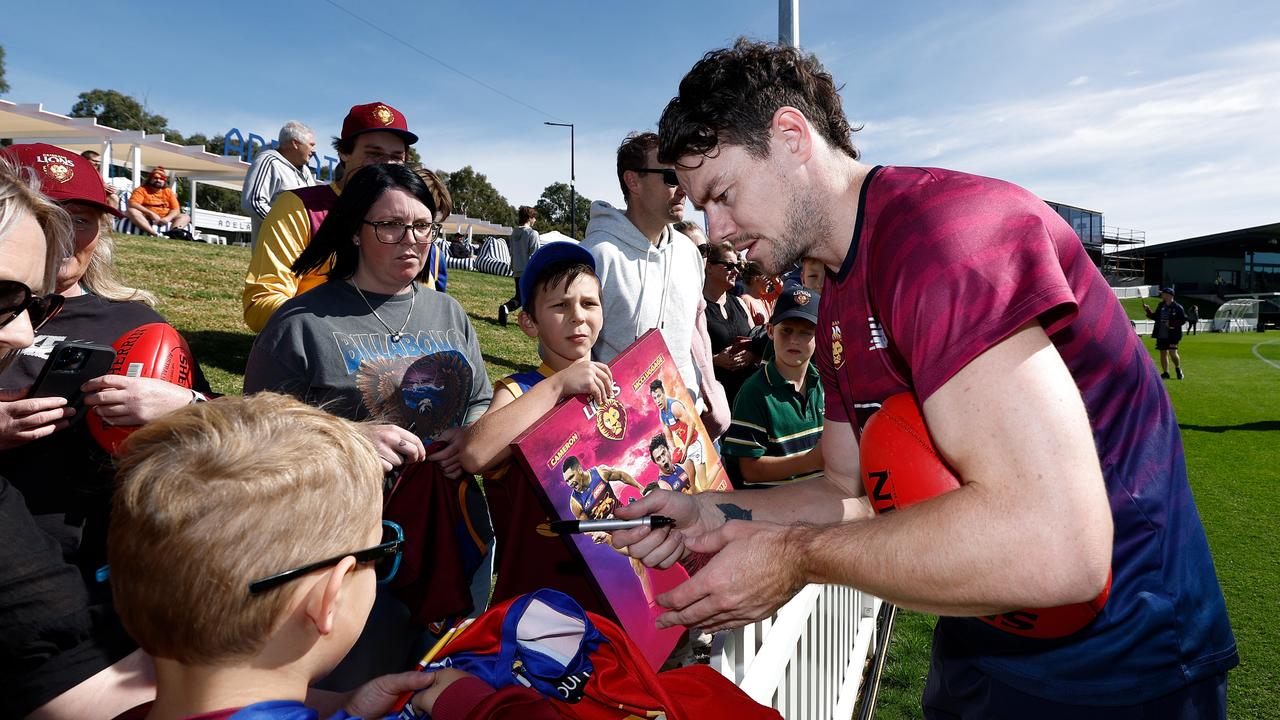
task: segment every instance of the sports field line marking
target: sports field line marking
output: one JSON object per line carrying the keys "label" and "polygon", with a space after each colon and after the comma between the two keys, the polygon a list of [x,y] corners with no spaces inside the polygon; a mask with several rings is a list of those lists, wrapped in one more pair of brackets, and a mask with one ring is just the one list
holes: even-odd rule
{"label": "sports field line marking", "polygon": [[1280,343],[1280,340],[1268,340],[1255,344],[1251,349],[1253,354],[1259,359],[1275,368],[1280,369],[1280,364],[1265,357],[1258,351],[1258,348],[1263,345]]}

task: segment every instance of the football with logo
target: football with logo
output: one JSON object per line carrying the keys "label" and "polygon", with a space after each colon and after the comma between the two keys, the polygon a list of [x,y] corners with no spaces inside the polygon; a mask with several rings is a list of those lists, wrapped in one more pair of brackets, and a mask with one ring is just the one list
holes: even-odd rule
{"label": "football with logo", "polygon": [[[185,339],[168,323],[147,323],[127,332],[113,344],[117,356],[108,374],[161,379],[188,389],[194,386],[194,359]],[[91,435],[102,448],[112,455],[117,454],[120,444],[139,426],[124,426],[110,425],[95,413],[89,413],[86,418]]]}
{"label": "football with logo", "polygon": [[[869,500],[877,515],[899,510],[959,488],[962,484],[944,460],[938,456],[914,395],[910,393],[900,393],[885,400],[880,408],[866,423],[860,438],[861,478]],[[1052,639],[1068,636],[1088,625],[1101,611],[1109,595],[1111,576],[1101,592],[1093,601],[1050,608],[1031,608],[977,618],[1003,631],[1030,638]]]}

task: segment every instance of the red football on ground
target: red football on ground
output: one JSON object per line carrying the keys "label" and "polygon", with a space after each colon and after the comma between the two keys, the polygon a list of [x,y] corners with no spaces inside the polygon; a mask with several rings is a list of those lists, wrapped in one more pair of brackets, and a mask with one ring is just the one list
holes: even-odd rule
{"label": "red football on ground", "polygon": [[[116,357],[109,374],[137,377],[157,378],[190,389],[193,385],[194,359],[185,340],[172,326],[165,323],[149,323],[129,331],[115,342]],[[89,413],[86,418],[91,434],[101,447],[114,456],[120,445],[138,426],[121,426],[109,425],[95,413]]]}
{"label": "red football on ground", "polygon": [[[942,458],[937,455],[914,395],[910,393],[900,393],[885,400],[881,407],[866,423],[860,439],[860,457],[862,481],[871,505],[877,514],[899,510],[961,487],[961,483]],[[1051,608],[1033,608],[977,618],[1003,631],[1027,637],[1048,639],[1064,637],[1084,628],[1102,609],[1109,594],[1111,580],[1110,575],[1104,589],[1093,601]]]}

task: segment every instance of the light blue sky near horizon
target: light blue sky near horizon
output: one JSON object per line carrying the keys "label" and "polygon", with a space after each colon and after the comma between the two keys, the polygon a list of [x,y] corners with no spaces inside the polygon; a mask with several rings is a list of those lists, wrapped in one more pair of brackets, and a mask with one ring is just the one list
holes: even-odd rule
{"label": "light blue sky near horizon", "polygon": [[[532,204],[547,184],[569,180],[569,131],[541,124],[551,120],[575,122],[577,187],[585,196],[621,204],[614,168],[615,146],[629,130],[652,129],[683,75],[704,51],[729,44],[737,35],[776,39],[777,0],[624,3],[615,0],[520,3],[317,0],[302,2],[143,3],[66,0],[60,4],[26,3],[6,7],[0,34],[12,102],[42,102],[47,110],[67,113],[81,91],[107,87],[135,96],[182,133],[223,133],[233,127],[271,137],[290,118],[309,124],[325,143],[352,104],[381,100],[405,111],[427,165],[451,171],[468,164],[486,175],[512,204]],[[1146,230],[1149,242],[1161,242],[1280,221],[1280,5],[1240,0],[1086,0],[1082,2],[886,3],[801,2],[800,40],[835,76],[851,121],[865,125],[853,138],[869,163],[941,166],[1010,180],[1048,199],[1104,212],[1108,225]]]}

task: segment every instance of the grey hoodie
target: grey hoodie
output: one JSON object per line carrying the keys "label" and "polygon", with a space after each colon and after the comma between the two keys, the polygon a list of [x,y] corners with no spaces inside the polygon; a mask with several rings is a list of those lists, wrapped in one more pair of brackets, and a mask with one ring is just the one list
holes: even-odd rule
{"label": "grey hoodie", "polygon": [[700,379],[692,359],[691,343],[695,330],[694,325],[705,276],[703,261],[694,244],[668,225],[655,247],[620,210],[603,201],[591,203],[590,219],[582,245],[594,255],[601,284],[604,322],[593,353],[597,361],[608,362],[650,328],[659,328],[686,385],[695,400],[699,397]]}

